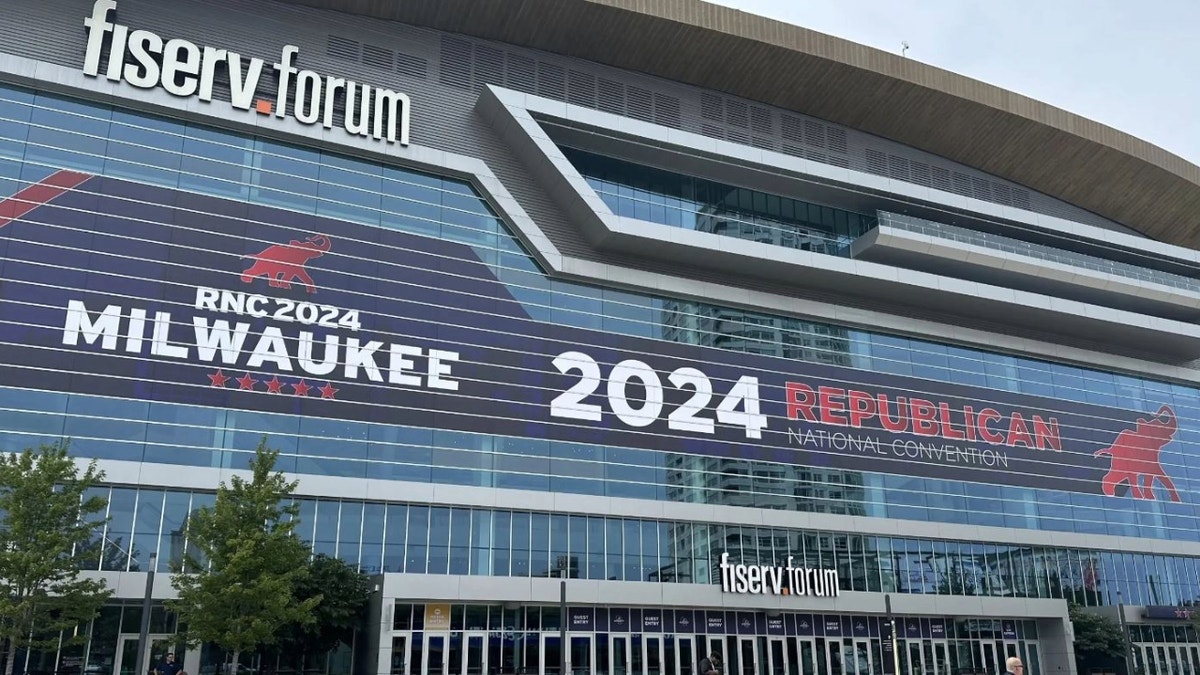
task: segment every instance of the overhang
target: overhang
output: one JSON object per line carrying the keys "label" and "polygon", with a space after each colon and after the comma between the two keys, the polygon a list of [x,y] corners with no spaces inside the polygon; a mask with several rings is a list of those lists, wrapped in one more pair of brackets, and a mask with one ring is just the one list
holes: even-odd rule
{"label": "overhang", "polygon": [[1159,240],[1193,248],[1200,246],[1200,168],[1161,148],[1104,125],[1004,89],[876,49],[778,21],[695,0],[323,0],[281,0],[289,3],[418,25],[566,55],[752,99],[855,128],[951,159],[1092,211]]}

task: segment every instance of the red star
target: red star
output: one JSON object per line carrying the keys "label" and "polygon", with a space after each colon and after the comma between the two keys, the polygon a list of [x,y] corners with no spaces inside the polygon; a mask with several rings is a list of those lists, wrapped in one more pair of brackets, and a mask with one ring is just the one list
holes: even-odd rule
{"label": "red star", "polygon": [[252,378],[250,374],[246,373],[243,377],[235,379],[239,384],[239,388],[242,390],[253,390],[255,385],[258,381]]}
{"label": "red star", "polygon": [[211,386],[224,388],[227,381],[232,378],[223,374],[223,372],[219,369],[216,373],[207,375],[211,382]]}
{"label": "red star", "polygon": [[279,380],[277,376],[273,376],[272,380],[265,382],[269,393],[281,393],[281,389],[284,384]]}
{"label": "red star", "polygon": [[303,379],[298,382],[290,385],[294,390],[296,396],[307,396],[308,392],[314,387],[305,383]]}
{"label": "red star", "polygon": [[331,384],[327,382],[325,386],[321,387],[318,389],[321,393],[323,399],[335,399],[335,395],[340,389],[333,388]]}

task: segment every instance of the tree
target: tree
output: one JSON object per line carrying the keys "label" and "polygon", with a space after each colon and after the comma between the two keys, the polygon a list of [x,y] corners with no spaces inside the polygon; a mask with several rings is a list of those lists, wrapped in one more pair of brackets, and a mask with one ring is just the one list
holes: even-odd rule
{"label": "tree", "polygon": [[[289,498],[296,485],[274,469],[279,452],[267,449],[264,438],[250,464],[251,481],[237,476],[219,486],[213,507],[195,510],[188,520],[189,551],[171,578],[179,597],[168,605],[178,615],[183,639],[193,645],[209,641],[231,654],[231,664],[236,668],[241,652],[277,643],[281,628],[292,625],[306,626],[314,622],[313,610],[322,600],[320,595],[299,600],[295,591],[307,573],[308,547],[294,535],[299,507]],[[194,559],[191,550],[199,551],[204,561]]]}
{"label": "tree", "polygon": [[1078,673],[1085,673],[1092,669],[1114,669],[1122,662],[1126,655],[1126,643],[1120,625],[1115,621],[1099,614],[1089,613],[1077,604],[1072,603],[1067,605],[1074,632],[1074,651]]}
{"label": "tree", "polygon": [[104,479],[93,460],[80,475],[78,464],[68,455],[68,444],[64,441],[17,453],[0,454],[0,554],[0,636],[9,646],[4,675],[12,675],[18,648],[56,648],[61,635],[64,644],[76,644],[87,639],[86,631],[70,630],[95,618],[111,593],[102,580],[77,578],[94,531],[104,525],[105,498],[85,495],[88,490]]}
{"label": "tree", "polygon": [[351,644],[357,627],[364,621],[371,591],[369,578],[354,567],[339,559],[320,554],[310,560],[307,574],[295,587],[296,597],[302,600],[317,598],[321,599],[314,609],[314,621],[309,625],[294,624],[285,628],[278,644],[281,653],[299,656],[299,670],[304,670],[304,659],[309,655],[326,653],[336,648],[340,643]]}

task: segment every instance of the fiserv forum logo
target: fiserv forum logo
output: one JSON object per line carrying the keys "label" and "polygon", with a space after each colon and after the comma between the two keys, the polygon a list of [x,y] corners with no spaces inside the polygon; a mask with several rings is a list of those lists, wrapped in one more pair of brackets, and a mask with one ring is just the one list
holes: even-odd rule
{"label": "fiserv forum logo", "polygon": [[[102,57],[107,56],[106,79],[145,89],[162,88],[173,95],[181,97],[197,96],[203,101],[212,103],[215,84],[219,79],[228,81],[232,108],[280,117],[290,117],[306,125],[319,124],[333,130],[335,111],[344,110],[343,127],[349,134],[409,145],[410,101],[404,94],[298,68],[293,64],[300,50],[292,45],[283,46],[279,61],[272,65],[277,81],[274,99],[256,97],[266,64],[262,59],[245,57],[233,51],[206,46],[200,47],[189,41],[177,38],[167,40],[148,30],[131,30],[128,26],[108,20],[117,9],[116,0],[95,0],[92,15],[83,21],[88,34],[83,71],[88,76],[99,77]],[[289,98],[294,102],[289,111]]]}
{"label": "fiserv forum logo", "polygon": [[1161,453],[1164,447],[1171,442],[1178,428],[1176,415],[1170,406],[1162,405],[1154,417],[1137,419],[1135,428],[1122,430],[1110,446],[1097,451],[1095,456],[1110,456],[1110,469],[1102,480],[1103,493],[1115,497],[1117,486],[1126,482],[1132,497],[1138,499],[1155,499],[1153,484],[1156,479],[1167,489],[1171,501],[1180,502],[1181,498],[1161,462]]}
{"label": "fiserv forum logo", "polygon": [[291,289],[291,281],[298,280],[304,285],[308,294],[316,293],[316,287],[306,268],[308,261],[323,255],[331,249],[331,243],[328,237],[319,234],[308,237],[305,241],[293,240],[286,244],[275,244],[254,255],[247,256],[256,261],[243,272],[240,278],[243,283],[252,283],[255,278],[265,275],[269,286],[276,288]]}

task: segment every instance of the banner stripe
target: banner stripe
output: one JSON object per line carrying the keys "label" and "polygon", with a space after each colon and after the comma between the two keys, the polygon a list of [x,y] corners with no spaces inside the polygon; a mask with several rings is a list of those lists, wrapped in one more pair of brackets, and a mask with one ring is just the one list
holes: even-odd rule
{"label": "banner stripe", "polygon": [[86,181],[92,175],[60,169],[40,182],[28,186],[0,202],[0,229],[14,220],[24,216],[37,207],[47,203]]}

